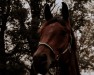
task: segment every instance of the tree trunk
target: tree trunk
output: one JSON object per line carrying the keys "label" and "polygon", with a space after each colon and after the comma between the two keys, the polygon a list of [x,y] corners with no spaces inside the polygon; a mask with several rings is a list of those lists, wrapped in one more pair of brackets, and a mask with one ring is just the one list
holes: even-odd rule
{"label": "tree trunk", "polygon": [[[7,0],[2,0],[1,2],[0,0],[1,5],[0,6],[1,7],[0,12],[0,75],[6,75],[6,60],[5,47],[4,36],[4,32],[6,29],[6,25],[7,19],[9,15],[10,7],[10,0],[6,1]],[[6,9],[7,9],[7,10],[6,11]]]}
{"label": "tree trunk", "polygon": [[[30,42],[29,40],[30,44],[31,48],[30,46],[32,54],[32,56],[35,51],[36,51],[38,44],[39,39],[37,31],[38,31],[38,27],[40,22],[40,16],[41,8],[38,6],[40,6],[40,2],[42,1],[39,0],[31,0],[31,5],[30,3],[31,8],[31,12],[32,16],[31,26],[29,34],[29,36]],[[32,71],[34,71],[32,66],[31,68],[30,75],[34,75],[34,72]]]}
{"label": "tree trunk", "polygon": [[29,31],[30,36],[29,34],[30,41],[31,45],[30,43],[31,49],[32,55],[34,53],[37,48],[38,42],[38,36],[37,32],[40,21],[40,12],[41,10],[39,6],[41,1],[39,0],[31,0],[31,5],[30,3],[31,8],[32,18],[30,32]]}

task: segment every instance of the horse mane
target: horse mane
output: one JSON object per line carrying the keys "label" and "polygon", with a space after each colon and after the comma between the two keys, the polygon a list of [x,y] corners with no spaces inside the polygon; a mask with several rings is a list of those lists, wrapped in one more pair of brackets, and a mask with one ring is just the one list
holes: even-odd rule
{"label": "horse mane", "polygon": [[74,34],[72,29],[71,32],[71,47],[73,51],[77,51],[77,44]]}
{"label": "horse mane", "polygon": [[71,35],[72,39],[71,46],[71,51],[72,55],[71,53],[72,57],[72,60],[75,60],[73,64],[73,62],[71,62],[72,67],[74,64],[75,62],[76,66],[74,69],[76,70],[73,70],[77,72],[77,75],[80,75],[79,64],[78,66],[79,62],[78,64],[77,53],[76,54],[77,50],[77,43],[72,29],[71,31]]}

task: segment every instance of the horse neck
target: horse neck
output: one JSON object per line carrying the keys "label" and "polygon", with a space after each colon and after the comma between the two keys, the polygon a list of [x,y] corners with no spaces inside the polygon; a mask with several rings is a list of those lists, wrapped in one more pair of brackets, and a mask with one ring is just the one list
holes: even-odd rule
{"label": "horse neck", "polygon": [[[71,33],[72,37],[71,50],[71,60],[74,60],[74,62],[72,62],[71,66],[72,64],[72,69],[73,67],[72,63],[73,65],[74,63],[74,68],[76,73],[74,74],[76,75],[80,75],[80,72],[78,63],[78,59],[76,58],[78,58],[76,53],[77,49],[77,44],[73,31]],[[72,73],[72,75],[73,75],[73,74]]]}
{"label": "horse neck", "polygon": [[77,45],[76,40],[72,29],[71,31],[71,38],[72,36],[71,41],[71,50],[74,52],[78,51],[77,50]]}

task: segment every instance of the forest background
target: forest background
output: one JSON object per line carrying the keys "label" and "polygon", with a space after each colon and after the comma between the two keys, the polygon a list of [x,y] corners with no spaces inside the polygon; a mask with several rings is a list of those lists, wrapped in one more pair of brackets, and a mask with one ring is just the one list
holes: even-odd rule
{"label": "forest background", "polygon": [[80,71],[81,71],[82,75],[84,75],[82,72],[88,72],[88,74],[87,75],[91,74],[94,69],[94,0],[0,0],[0,75],[30,75],[30,71],[32,62],[32,56],[37,47],[39,38],[37,31],[41,25],[44,20],[43,12],[44,10],[44,6],[46,2],[50,5],[51,10],[54,15],[59,15],[61,14],[60,9],[61,11],[61,3],[62,1],[67,3],[68,7],[69,7],[70,21],[77,40],[77,54],[79,63]]}

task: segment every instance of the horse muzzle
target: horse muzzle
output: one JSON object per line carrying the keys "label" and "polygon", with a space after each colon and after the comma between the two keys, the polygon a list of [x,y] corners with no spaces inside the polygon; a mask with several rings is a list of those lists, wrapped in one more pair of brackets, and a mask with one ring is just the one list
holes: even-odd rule
{"label": "horse muzzle", "polygon": [[33,66],[36,72],[42,74],[46,74],[47,70],[47,59],[46,55],[43,55],[39,56],[34,56],[33,59]]}

